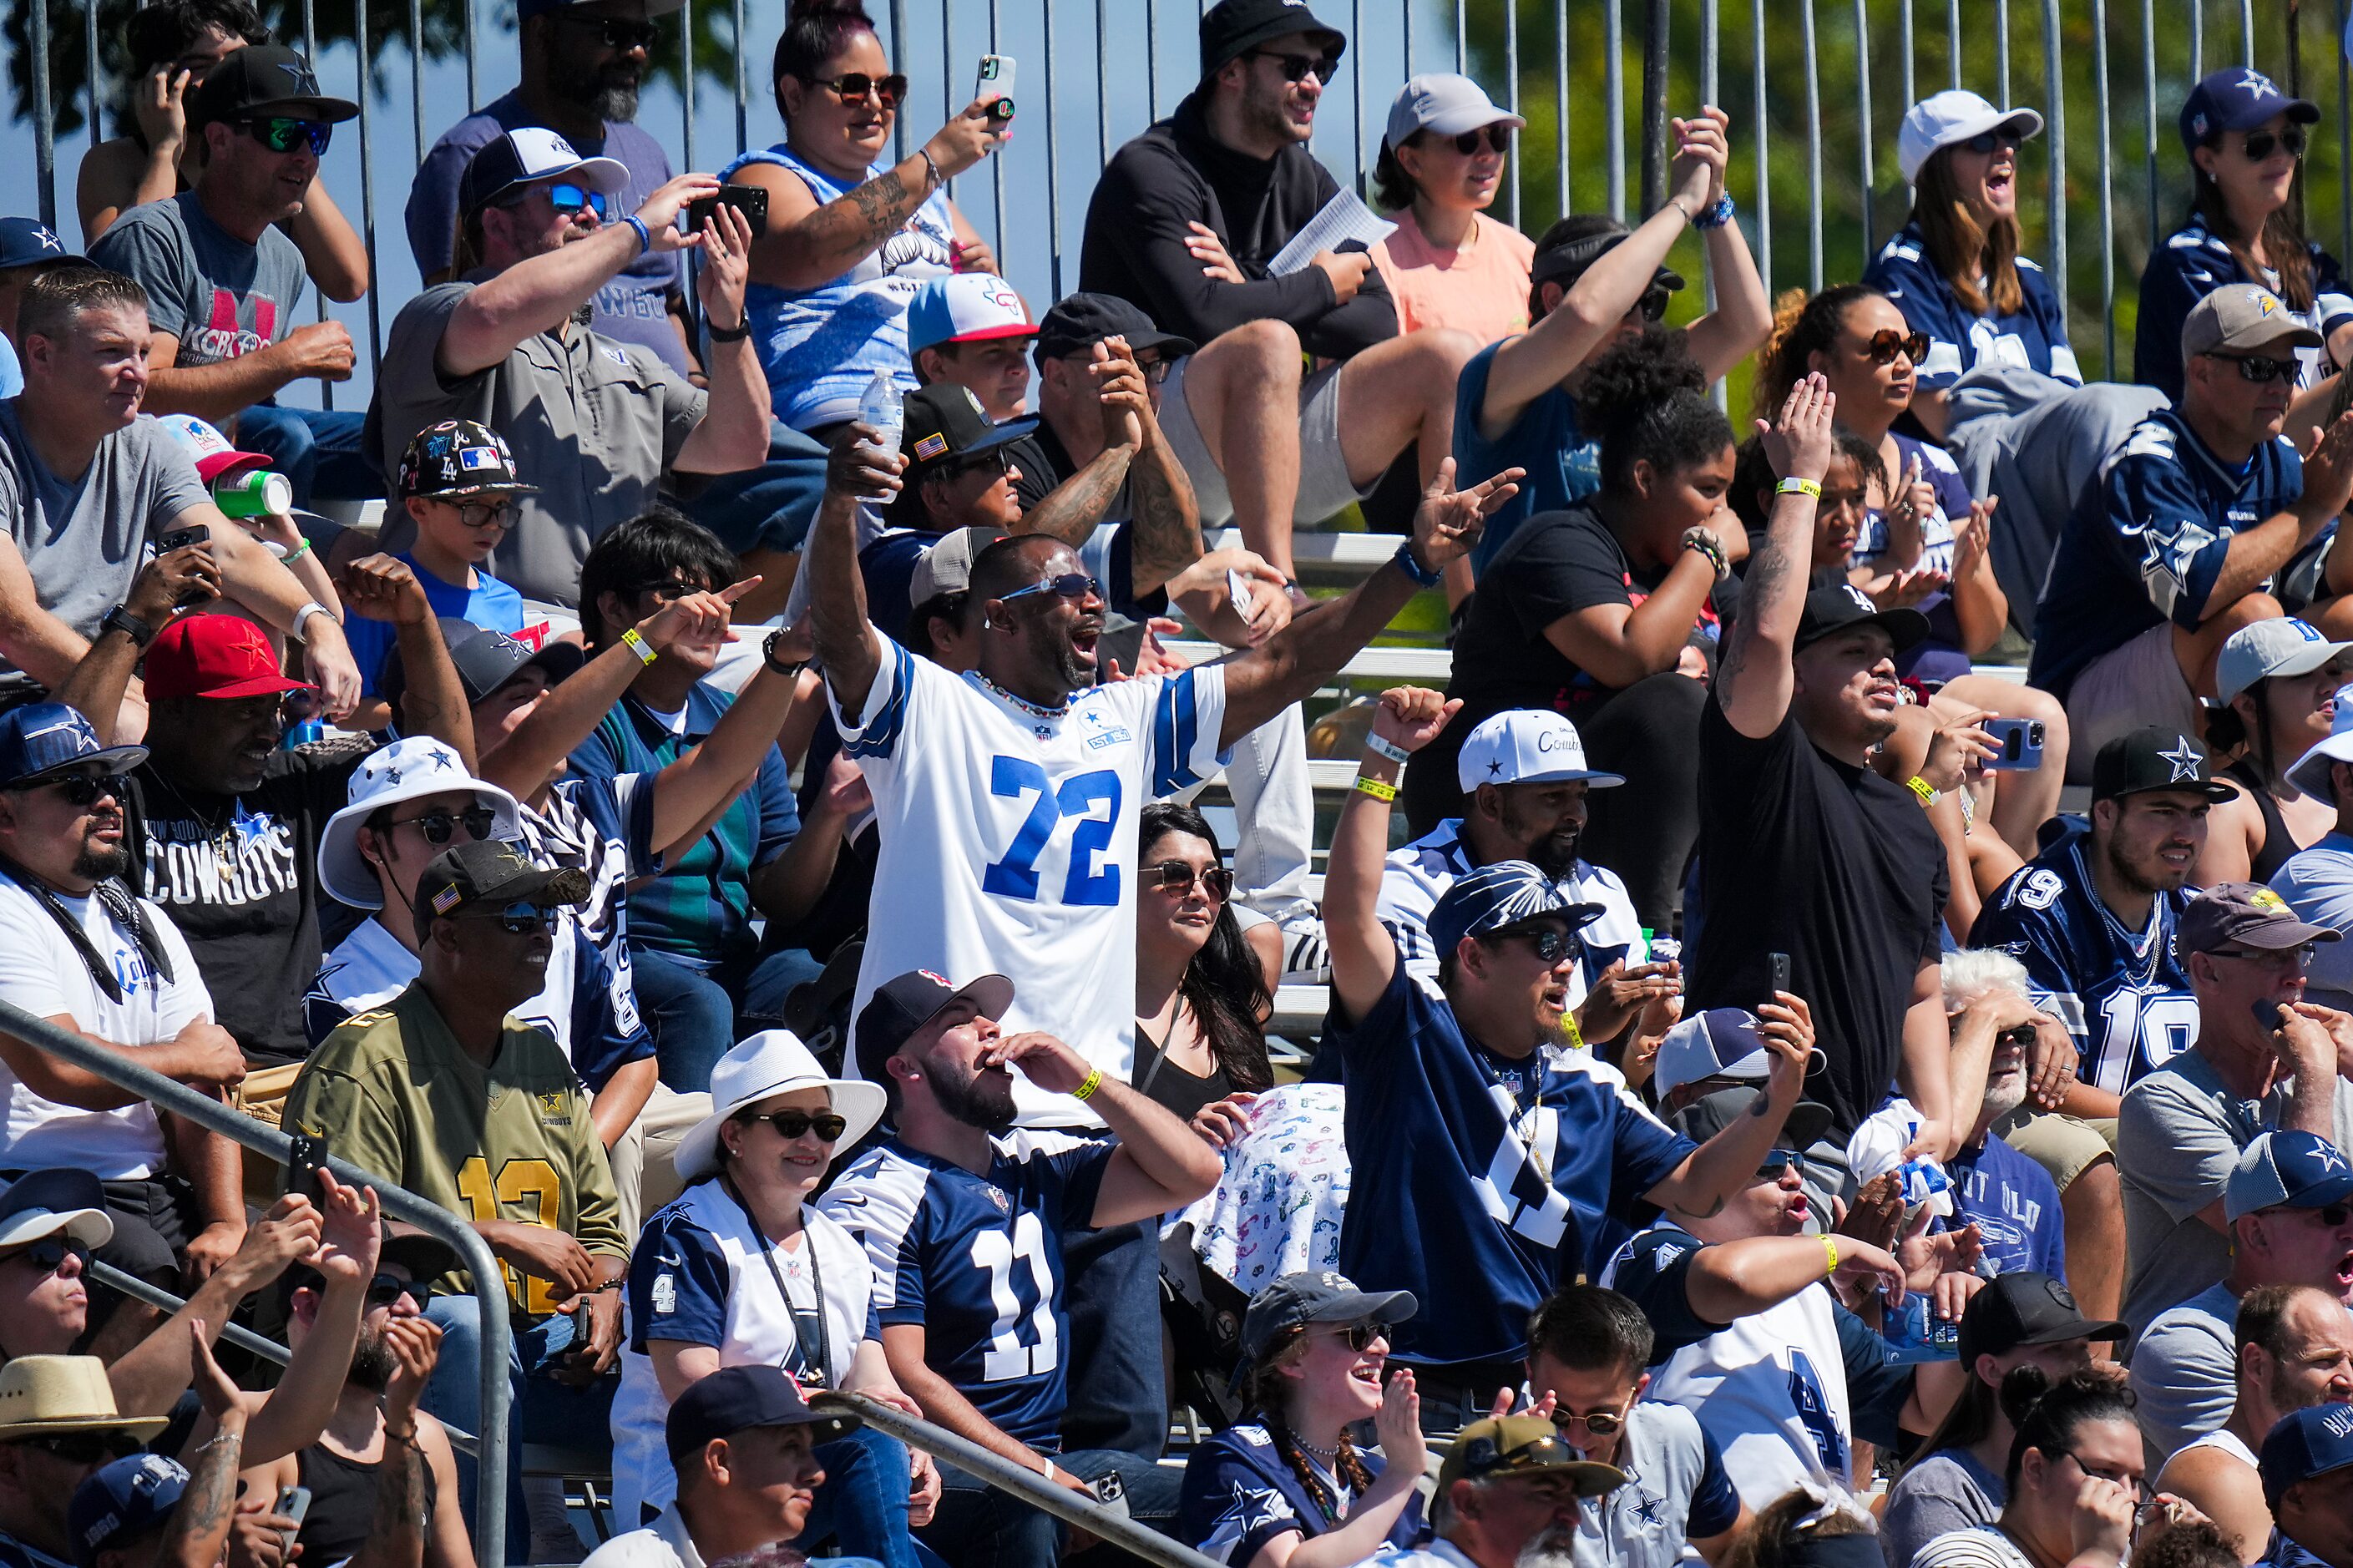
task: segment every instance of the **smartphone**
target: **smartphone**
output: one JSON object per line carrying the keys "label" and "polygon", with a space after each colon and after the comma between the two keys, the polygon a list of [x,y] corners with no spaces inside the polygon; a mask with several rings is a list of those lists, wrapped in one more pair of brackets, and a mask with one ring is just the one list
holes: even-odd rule
{"label": "smartphone", "polygon": [[716,194],[693,200],[688,205],[688,233],[700,233],[722,203],[742,213],[754,237],[764,234],[767,209],[767,191],[757,185],[726,184]]}
{"label": "smartphone", "polygon": [[1131,1507],[1122,1476],[1114,1469],[1088,1485],[1097,1503],[1124,1517],[1131,1517]]}
{"label": "smartphone", "polygon": [[1247,581],[1238,570],[1229,568],[1225,574],[1225,582],[1230,605],[1239,617],[1247,625],[1251,623],[1253,604]]}
{"label": "smartphone", "polygon": [[322,1201],[322,1191],[316,1181],[315,1173],[326,1167],[329,1157],[329,1145],[326,1138],[297,1131],[290,1133],[290,1151],[288,1191],[308,1197],[314,1203]]}
{"label": "smartphone", "polygon": [[1016,78],[1016,61],[1012,57],[991,54],[981,57],[976,75],[976,100],[988,100],[990,117],[997,121],[1009,120],[1016,113],[1013,94]]}
{"label": "smartphone", "polygon": [[164,534],[157,541],[156,551],[159,555],[191,546],[207,542],[209,539],[209,525],[200,525],[173,531]]}
{"label": "smartphone", "polygon": [[1789,991],[1790,983],[1790,958],[1786,952],[1773,952],[1767,953],[1768,978],[1766,1001],[1778,1004],[1778,997],[1775,994]]}
{"label": "smartphone", "polygon": [[2041,767],[2045,740],[2045,727],[2042,721],[2027,719],[1989,719],[1981,726],[1997,744],[1997,755],[1985,763],[1986,771],[2030,771]]}
{"label": "smartphone", "polygon": [[296,1544],[301,1524],[312,1501],[311,1489],[298,1485],[290,1485],[281,1489],[278,1496],[274,1511],[277,1515],[295,1521],[295,1528],[281,1532],[283,1549],[290,1553]]}
{"label": "smartphone", "polygon": [[2277,1001],[2269,997],[2258,999],[2252,1004],[2252,1011],[2259,1023],[2266,1031],[2276,1032],[2282,1028],[2285,1021],[2284,1010]]}

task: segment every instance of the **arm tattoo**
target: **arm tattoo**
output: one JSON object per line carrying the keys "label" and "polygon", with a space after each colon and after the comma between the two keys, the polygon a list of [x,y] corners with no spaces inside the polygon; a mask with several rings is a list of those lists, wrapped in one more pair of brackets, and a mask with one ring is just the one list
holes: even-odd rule
{"label": "arm tattoo", "polygon": [[856,205],[864,237],[871,245],[879,245],[903,225],[913,205],[896,171],[892,170],[851,190],[847,198]]}
{"label": "arm tattoo", "polygon": [[1130,469],[1129,456],[1125,448],[1110,447],[1047,495],[1023,519],[1022,532],[1050,535],[1076,551],[1082,547],[1109,510]]}
{"label": "arm tattoo", "polygon": [[165,1568],[195,1568],[216,1561],[228,1532],[235,1500],[243,1430],[224,1433],[204,1445],[170,1524],[169,1533],[155,1561]]}
{"label": "arm tattoo", "polygon": [[1769,602],[1780,596],[1788,566],[1787,553],[1780,542],[1770,532],[1751,557],[1743,581],[1742,611],[1720,655],[1715,683],[1719,700],[1729,695],[1733,685],[1745,667],[1753,646],[1753,633],[1758,613]]}
{"label": "arm tattoo", "polygon": [[1132,510],[1131,575],[1139,583],[1165,584],[1198,560],[1204,550],[1191,485],[1163,447],[1155,446],[1130,465]]}

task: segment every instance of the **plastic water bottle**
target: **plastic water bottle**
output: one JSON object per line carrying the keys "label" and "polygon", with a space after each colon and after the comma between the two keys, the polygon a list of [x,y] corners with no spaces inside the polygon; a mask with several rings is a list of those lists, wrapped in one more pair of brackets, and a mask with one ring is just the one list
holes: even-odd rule
{"label": "plastic water bottle", "polygon": [[880,432],[879,437],[870,443],[879,451],[888,454],[900,451],[902,425],[902,395],[895,381],[887,370],[877,369],[860,397],[857,416],[858,421]]}

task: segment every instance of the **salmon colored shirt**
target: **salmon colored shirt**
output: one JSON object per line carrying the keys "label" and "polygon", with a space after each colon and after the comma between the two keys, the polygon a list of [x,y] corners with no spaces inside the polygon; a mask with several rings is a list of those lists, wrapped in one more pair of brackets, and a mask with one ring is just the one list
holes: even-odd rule
{"label": "salmon colored shirt", "polygon": [[1375,265],[1394,297],[1401,332],[1437,326],[1466,331],[1483,345],[1528,329],[1527,301],[1534,243],[1525,236],[1481,213],[1475,215],[1472,243],[1460,250],[1437,247],[1422,234],[1409,208],[1388,216],[1398,227],[1371,249]]}

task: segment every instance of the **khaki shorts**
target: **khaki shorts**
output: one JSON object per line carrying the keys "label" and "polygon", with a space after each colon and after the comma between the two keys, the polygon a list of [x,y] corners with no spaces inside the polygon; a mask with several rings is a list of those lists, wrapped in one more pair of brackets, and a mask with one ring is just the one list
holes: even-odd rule
{"label": "khaki shorts", "polygon": [[[1339,375],[1343,367],[1336,365],[1307,375],[1300,390],[1300,479],[1293,511],[1296,527],[1319,524],[1369,494],[1379,479],[1359,489],[1351,479],[1339,433]],[[1175,362],[1164,386],[1156,416],[1164,437],[1193,486],[1201,525],[1205,530],[1229,524],[1234,514],[1229,489],[1194,418],[1184,393],[1185,375],[1191,355]]]}
{"label": "khaki shorts", "polygon": [[2169,622],[2151,627],[2084,666],[2072,683],[2064,705],[2070,729],[2069,784],[2089,783],[2092,761],[2104,742],[2145,726],[2170,727],[2188,736],[2198,732],[2197,701],[2173,651],[2173,627]]}
{"label": "khaki shorts", "polygon": [[1996,1125],[1994,1131],[2014,1148],[2044,1168],[2063,1194],[2086,1169],[2103,1156],[2114,1156],[2117,1125],[2116,1118],[2083,1120],[2057,1112],[2043,1112],[2023,1107]]}

